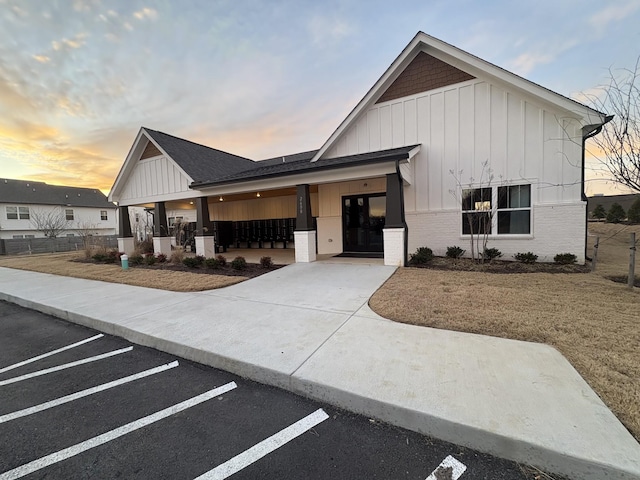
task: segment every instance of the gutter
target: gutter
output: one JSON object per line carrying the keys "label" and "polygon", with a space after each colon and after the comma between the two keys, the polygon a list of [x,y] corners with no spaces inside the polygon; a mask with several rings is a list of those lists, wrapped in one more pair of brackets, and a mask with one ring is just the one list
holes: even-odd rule
{"label": "gutter", "polygon": [[407,266],[408,246],[408,226],[406,223],[405,213],[404,196],[404,184],[402,176],[400,169],[400,160],[396,158],[395,164],[397,177],[400,184],[400,199],[401,217],[402,225],[404,229],[404,244],[403,267]]}
{"label": "gutter", "polygon": [[[586,141],[600,133],[605,125],[611,121],[614,117],[614,115],[606,115],[603,122],[599,124],[587,125],[582,128],[583,135],[582,136],[582,158],[581,181],[581,200],[587,202],[587,198],[585,190],[585,175],[586,163],[585,159]],[[591,261],[592,259],[588,255],[587,249],[588,227],[589,213],[587,208],[585,208],[585,230],[584,237],[585,259]]]}

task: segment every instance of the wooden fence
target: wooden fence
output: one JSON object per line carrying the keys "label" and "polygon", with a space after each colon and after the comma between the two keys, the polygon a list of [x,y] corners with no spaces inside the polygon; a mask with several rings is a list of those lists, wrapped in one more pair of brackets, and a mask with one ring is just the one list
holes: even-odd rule
{"label": "wooden fence", "polygon": [[[76,236],[72,237],[48,238],[4,239],[0,240],[0,254],[5,255],[12,255],[65,252],[83,250],[84,248],[84,242],[82,237]],[[111,235],[109,236],[94,236],[90,237],[90,242],[91,246],[102,246],[108,248],[117,248],[117,236]]]}

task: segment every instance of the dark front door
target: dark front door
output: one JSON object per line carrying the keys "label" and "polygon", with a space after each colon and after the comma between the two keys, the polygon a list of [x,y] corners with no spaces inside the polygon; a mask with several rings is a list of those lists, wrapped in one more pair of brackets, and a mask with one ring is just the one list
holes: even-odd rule
{"label": "dark front door", "polygon": [[377,194],[375,195],[360,195],[343,197],[343,220],[344,252],[383,252],[383,228],[385,223],[386,207],[386,194]]}

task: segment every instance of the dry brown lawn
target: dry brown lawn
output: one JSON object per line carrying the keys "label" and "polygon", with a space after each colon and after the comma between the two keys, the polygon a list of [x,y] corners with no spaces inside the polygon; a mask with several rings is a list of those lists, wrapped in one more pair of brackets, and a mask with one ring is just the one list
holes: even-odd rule
{"label": "dry brown lawn", "polygon": [[131,268],[125,271],[118,264],[110,265],[74,262],[85,257],[82,253],[72,253],[48,254],[24,256],[0,257],[0,267],[6,267],[52,274],[153,288],[162,289],[179,292],[200,291],[219,288],[244,281],[247,277],[206,274],[163,270],[136,268]]}
{"label": "dry brown lawn", "polygon": [[[618,225],[596,224],[594,228],[601,240],[597,273],[552,274],[546,273],[506,274],[448,271],[411,268],[400,268],[370,300],[370,307],[379,314],[396,321],[432,327],[549,344],[558,349],[573,365],[638,440],[640,437],[640,289],[628,290],[626,285],[608,280],[605,276],[626,274],[628,267],[628,247],[629,231],[636,231],[640,238],[640,226],[628,227]],[[640,274],[639,260],[635,270]]]}

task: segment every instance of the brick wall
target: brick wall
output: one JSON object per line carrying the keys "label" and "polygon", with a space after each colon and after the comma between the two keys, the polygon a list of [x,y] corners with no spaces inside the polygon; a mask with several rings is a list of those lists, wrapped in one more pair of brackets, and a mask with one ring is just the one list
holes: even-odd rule
{"label": "brick wall", "polygon": [[415,58],[385,92],[376,103],[380,103],[391,100],[442,87],[476,78],[434,57],[421,51]]}

